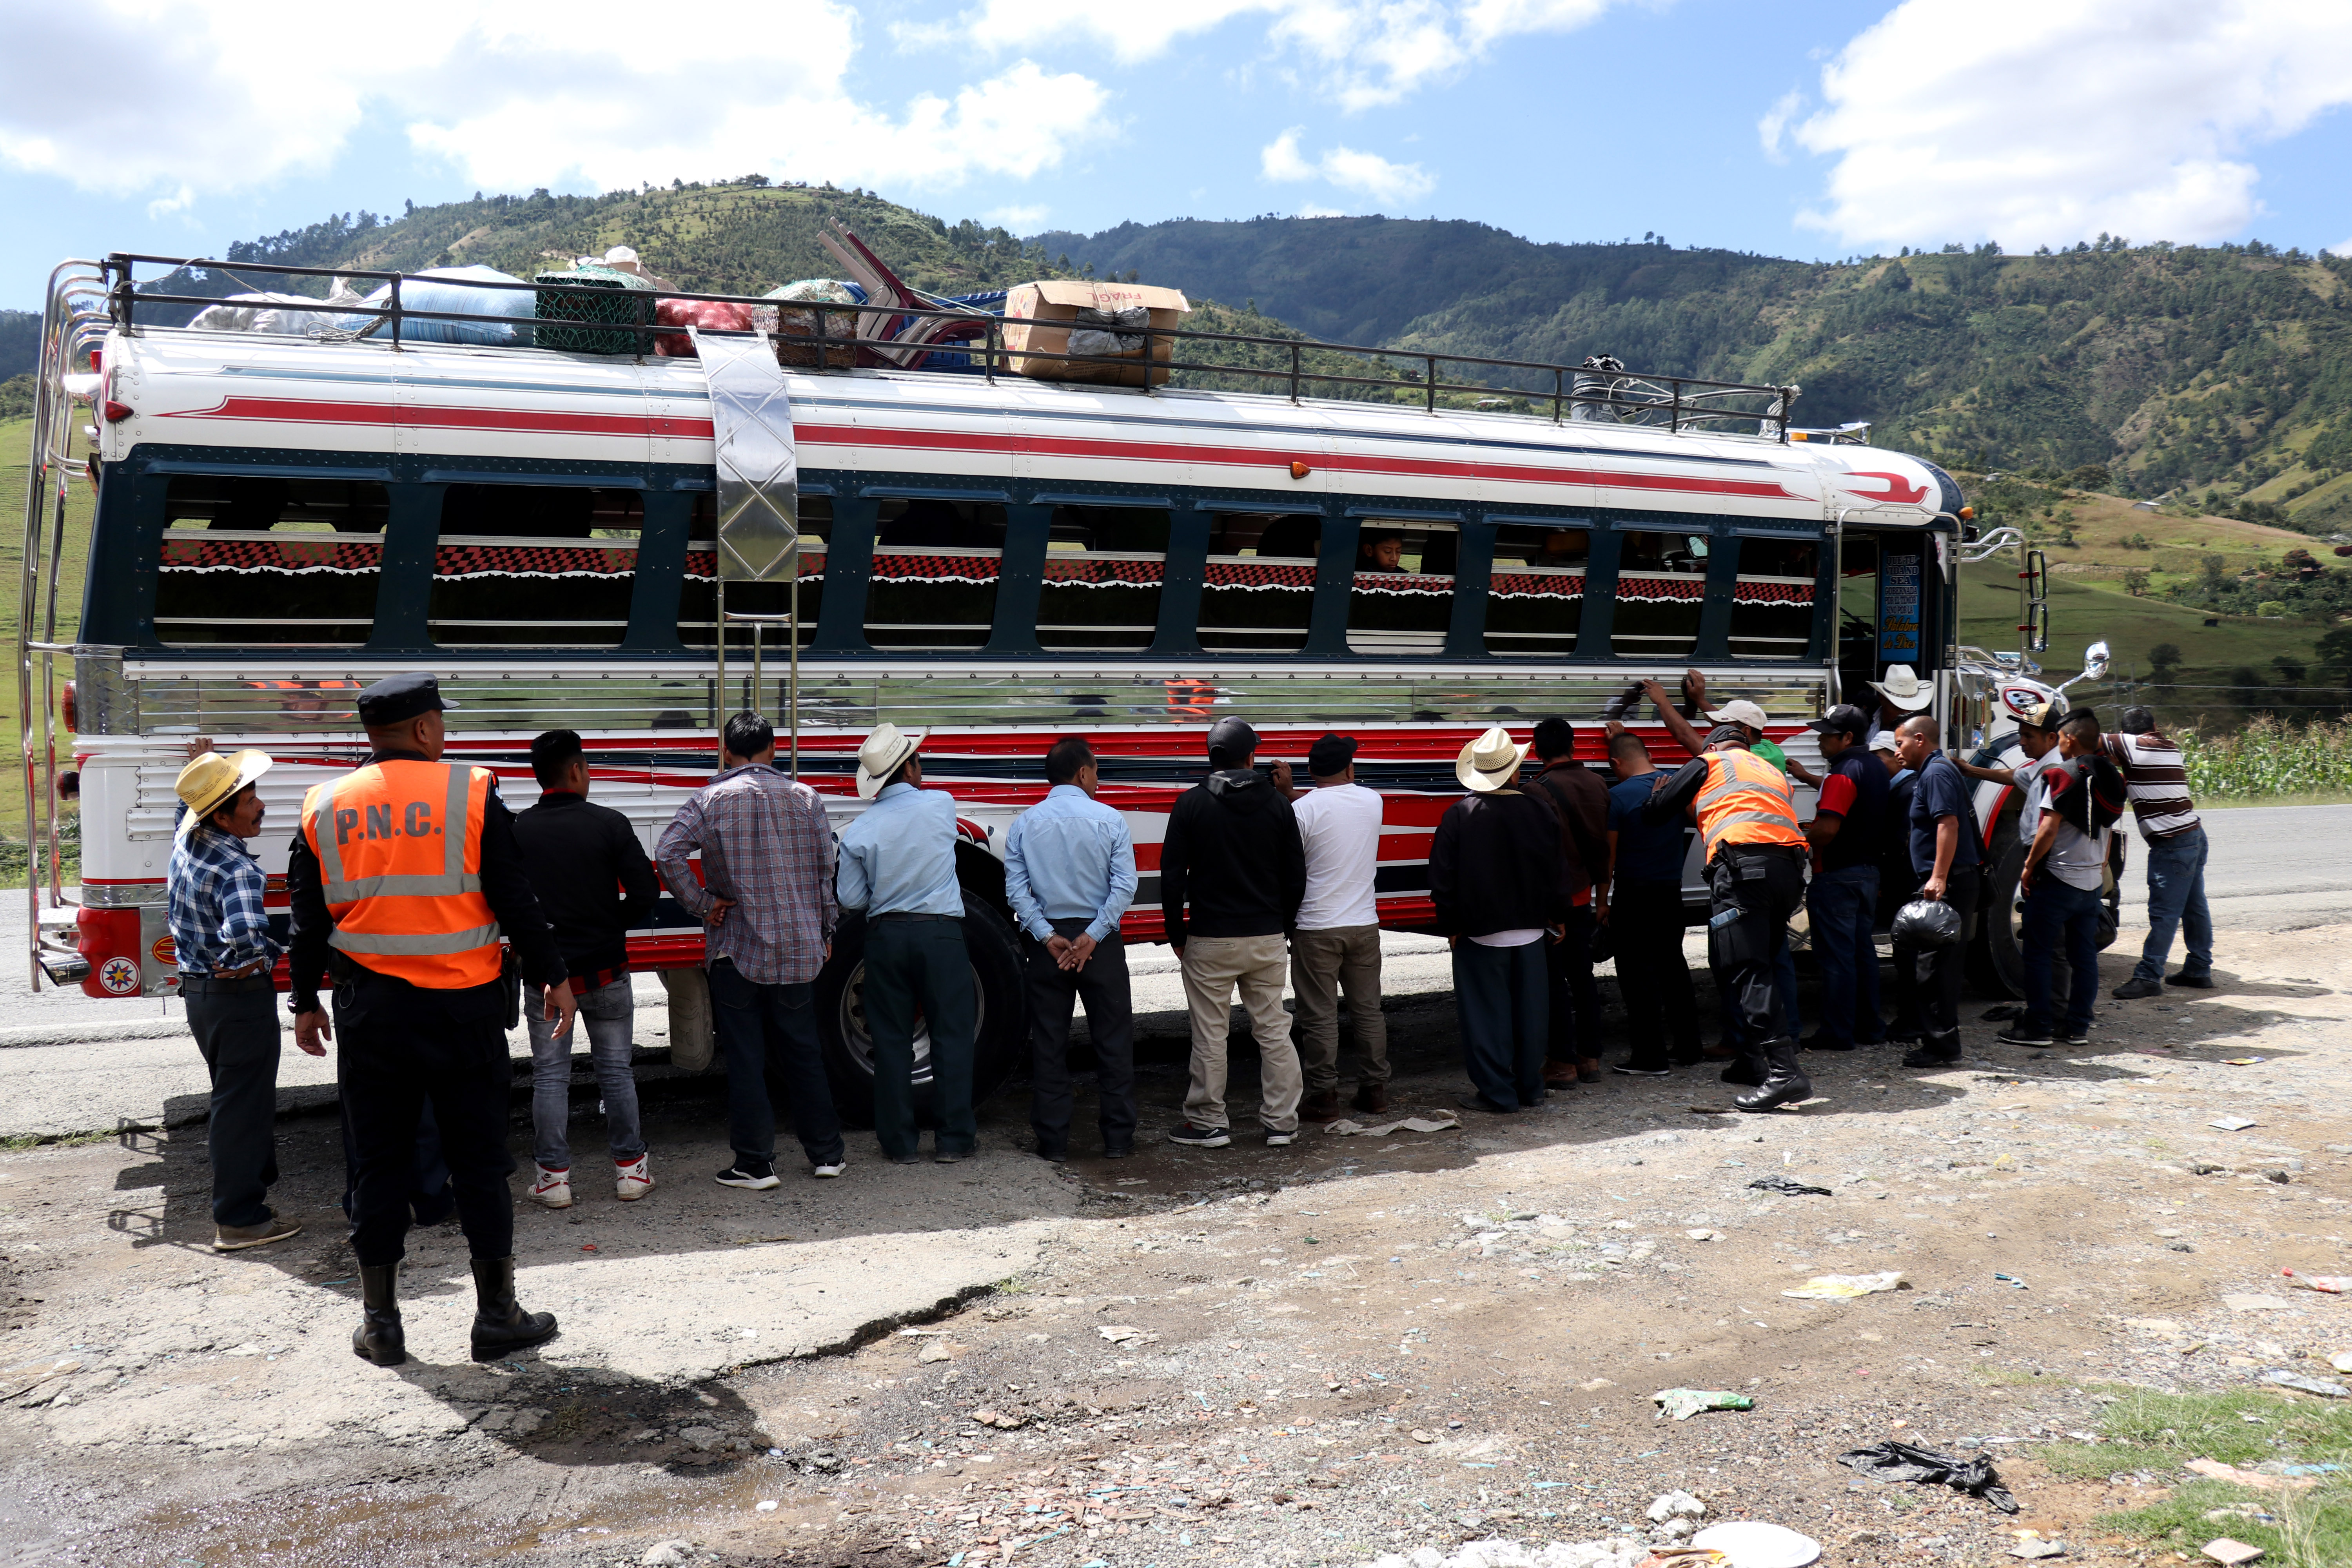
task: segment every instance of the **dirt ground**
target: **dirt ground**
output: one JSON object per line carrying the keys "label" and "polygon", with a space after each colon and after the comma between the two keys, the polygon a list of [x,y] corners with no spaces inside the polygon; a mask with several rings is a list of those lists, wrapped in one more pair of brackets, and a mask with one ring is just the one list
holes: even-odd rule
{"label": "dirt ground", "polygon": [[[1134,1159],[1047,1165],[1022,1153],[1026,1104],[1010,1090],[986,1107],[978,1166],[891,1168],[864,1152],[843,1183],[740,1194],[707,1183],[725,1156],[712,1102],[656,1103],[646,1128],[667,1184],[627,1211],[588,1184],[568,1214],[522,1213],[525,1301],[580,1316],[545,1352],[482,1369],[463,1360],[463,1243],[451,1226],[413,1238],[410,1366],[381,1371],[347,1353],[355,1285],[331,1213],[342,1176],[332,1120],[282,1124],[280,1205],[312,1226],[288,1247],[225,1258],[207,1252],[201,1133],[141,1134],[0,1155],[0,1563],[788,1563],[799,1565],[1331,1563],[1494,1537],[1530,1543],[1650,1537],[1652,1500],[1681,1488],[1719,1519],[1770,1520],[1819,1540],[1831,1564],[2007,1563],[2024,1529],[2063,1541],[2072,1563],[2165,1563],[2088,1521],[2166,1494],[2178,1473],[2062,1479],[2036,1454],[2089,1437],[2104,1406],[2133,1389],[2243,1389],[2271,1368],[2331,1378],[2325,1356],[2352,1348],[2352,1300],[2300,1289],[2281,1272],[2352,1274],[2347,927],[2222,937],[2218,990],[2103,1006],[2089,1051],[2034,1053],[1997,1046],[1973,1002],[1960,1067],[1920,1074],[1885,1050],[1810,1058],[1817,1097],[1763,1118],[1734,1114],[1711,1067],[1659,1081],[1612,1076],[1525,1113],[1429,1134],[1306,1135],[1290,1149],[1263,1148],[1241,1107],[1232,1149],[1185,1151],[1147,1135],[1177,1119],[1181,1068],[1145,1071],[1146,1134]],[[1448,1003],[1423,994],[1391,1006],[1395,1114],[1451,1112],[1461,1087]],[[1836,1456],[1889,1436],[1993,1458],[2021,1512],[1948,1490],[1863,1479]],[[988,1284],[886,1289],[982,1241],[1008,1261]],[[1902,1270],[1904,1288],[1846,1301],[1786,1297],[1810,1276]],[[1652,1394],[1674,1387],[1738,1392],[1755,1407],[1662,1419]],[[821,1329],[789,1326],[820,1288],[853,1296]],[[2129,932],[2106,961],[2106,986],[2128,973]],[[1773,1177],[1829,1189],[1827,1196],[1759,1191]]]}

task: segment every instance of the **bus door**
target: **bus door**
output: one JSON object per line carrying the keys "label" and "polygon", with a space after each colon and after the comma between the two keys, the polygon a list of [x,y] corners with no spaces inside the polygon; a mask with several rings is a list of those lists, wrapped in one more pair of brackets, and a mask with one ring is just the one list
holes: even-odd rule
{"label": "bus door", "polygon": [[1889,668],[1904,665],[1921,681],[1932,681],[1944,662],[1938,652],[1945,639],[1943,571],[1934,538],[1925,530],[1846,530],[1841,542],[1836,656],[1840,700],[1874,711],[1877,704],[1870,683],[1883,681]]}

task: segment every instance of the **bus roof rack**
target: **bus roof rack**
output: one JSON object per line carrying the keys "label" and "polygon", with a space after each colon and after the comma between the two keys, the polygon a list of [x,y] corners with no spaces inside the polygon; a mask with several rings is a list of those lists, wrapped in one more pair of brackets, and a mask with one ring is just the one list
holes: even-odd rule
{"label": "bus roof rack", "polygon": [[[1546,404],[1552,423],[1588,422],[1766,437],[1777,440],[1859,440],[1867,425],[1798,433],[1789,424],[1801,387],[1627,371],[1615,361],[1594,355],[1580,365],[1327,342],[1305,337],[1121,326],[1119,334],[1145,339],[1138,369],[1251,378],[1298,403],[1310,386],[1352,389],[1356,395],[1324,400],[1419,404],[1428,411],[1481,409],[1535,414]],[[653,320],[661,300],[782,309],[814,320],[814,332],[770,333],[778,344],[799,348],[809,371],[845,361],[865,368],[1010,375],[1002,317],[973,309],[931,310],[896,304],[845,304],[657,289],[628,290],[628,300],[645,301],[638,322],[597,322],[598,332],[635,334],[642,359],[656,334],[684,335],[686,323]],[[551,318],[405,309],[402,284],[431,275],[382,270],[223,262],[206,258],[112,252],[103,261],[110,319],[121,331],[138,331],[140,310],[159,306],[215,306],[227,296],[158,292],[138,287],[133,270],[142,265],[170,268],[157,282],[191,269],[218,271],[241,283],[243,273],[372,281],[385,285],[381,305],[274,299],[273,309],[373,321],[356,331],[333,322],[304,336],[329,341],[376,340],[400,352],[407,321],[482,322],[509,327],[578,324]],[[878,332],[943,319],[961,328],[962,341],[898,346]],[[574,285],[468,278],[463,288],[548,292]],[[1023,348],[1019,359],[1099,365],[1103,358]],[[1309,360],[1348,355],[1365,374]],[[1224,360],[1180,358],[1189,344]],[[1170,340],[1171,358],[1156,358],[1155,340]],[[961,358],[962,364],[930,366],[929,358]]]}

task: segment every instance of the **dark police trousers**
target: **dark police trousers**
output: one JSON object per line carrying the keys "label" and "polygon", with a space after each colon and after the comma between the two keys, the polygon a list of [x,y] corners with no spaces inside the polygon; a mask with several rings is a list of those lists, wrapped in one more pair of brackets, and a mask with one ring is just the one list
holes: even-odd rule
{"label": "dark police trousers", "polygon": [[912,1158],[919,1150],[913,1085],[913,1042],[919,1024],[929,1026],[929,1058],[938,1123],[934,1144],[938,1152],[971,1154],[978,1142],[972,1098],[977,1005],[976,984],[959,918],[888,913],[868,920],[862,1003],[874,1047],[874,1103],[876,1133],[886,1157]]}
{"label": "dark police trousers", "polygon": [[1922,1047],[1948,1059],[1958,1059],[1960,1053],[1958,1011],[1967,963],[1967,955],[1981,891],[1980,867],[1954,865],[1948,874],[1945,899],[1962,917],[1963,941],[1947,947],[1914,950],[1914,963],[1921,1011]]}
{"label": "dark police trousers", "polygon": [[[1061,1154],[1067,1150],[1073,1116],[1072,1079],[1068,1065],[1069,1033],[1075,1005],[1083,1001],[1097,1066],[1098,1125],[1105,1150],[1131,1147],[1138,1119],[1134,1098],[1133,1022],[1130,983],[1122,940],[1115,930],[1076,973],[1066,972],[1045,944],[1023,936],[1033,1051],[1031,1121],[1040,1154]],[[1084,934],[1091,921],[1081,918],[1050,921],[1056,934],[1074,940]]]}
{"label": "dark police trousers", "polygon": [[206,1147],[212,1172],[212,1213],[217,1226],[247,1227],[264,1224],[273,1215],[265,1195],[278,1176],[275,1153],[275,1097],[280,1047],[274,984],[268,973],[237,980],[184,977],[181,989],[190,1026],[211,1079]]}
{"label": "dark police trousers", "polygon": [[1777,960],[1785,942],[1788,921],[1802,900],[1805,889],[1805,852],[1792,847],[1728,843],[1720,847],[1707,868],[1712,907],[1708,931],[1710,965],[1719,990],[1734,1002],[1744,1026],[1738,1046],[1740,1062],[1760,1075],[1765,1066],[1763,1044],[1790,1037],[1779,1009]]}
{"label": "dark police trousers", "polygon": [[[504,989],[498,984],[457,990],[431,990],[364,970],[335,984],[333,1005],[341,1099],[354,1158],[352,1240],[360,1265],[378,1268],[404,1258],[423,1111],[429,1105],[438,1133],[471,1257],[490,1261],[513,1255],[513,1207],[508,1178],[515,1167],[506,1143],[514,1075],[506,1043]],[[527,1005],[543,1005],[526,990]]]}

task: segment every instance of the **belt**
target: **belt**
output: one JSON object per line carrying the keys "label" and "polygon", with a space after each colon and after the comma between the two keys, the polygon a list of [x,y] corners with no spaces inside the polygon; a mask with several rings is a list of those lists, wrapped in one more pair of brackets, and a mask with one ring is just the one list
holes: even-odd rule
{"label": "belt", "polygon": [[574,995],[583,994],[587,991],[597,989],[627,977],[631,971],[625,962],[619,965],[572,975],[569,978],[569,988]]}
{"label": "belt", "polygon": [[907,911],[891,911],[870,917],[874,921],[907,921],[959,922],[962,917],[941,914]]}
{"label": "belt", "polygon": [[1799,846],[1738,842],[1727,842],[1719,847],[1717,853],[1718,857],[1743,855],[1768,855],[1803,856],[1807,851]]}
{"label": "belt", "polygon": [[234,978],[184,975],[181,976],[179,988],[182,994],[223,994],[273,992],[275,987],[273,976],[268,972],[247,976]]}

